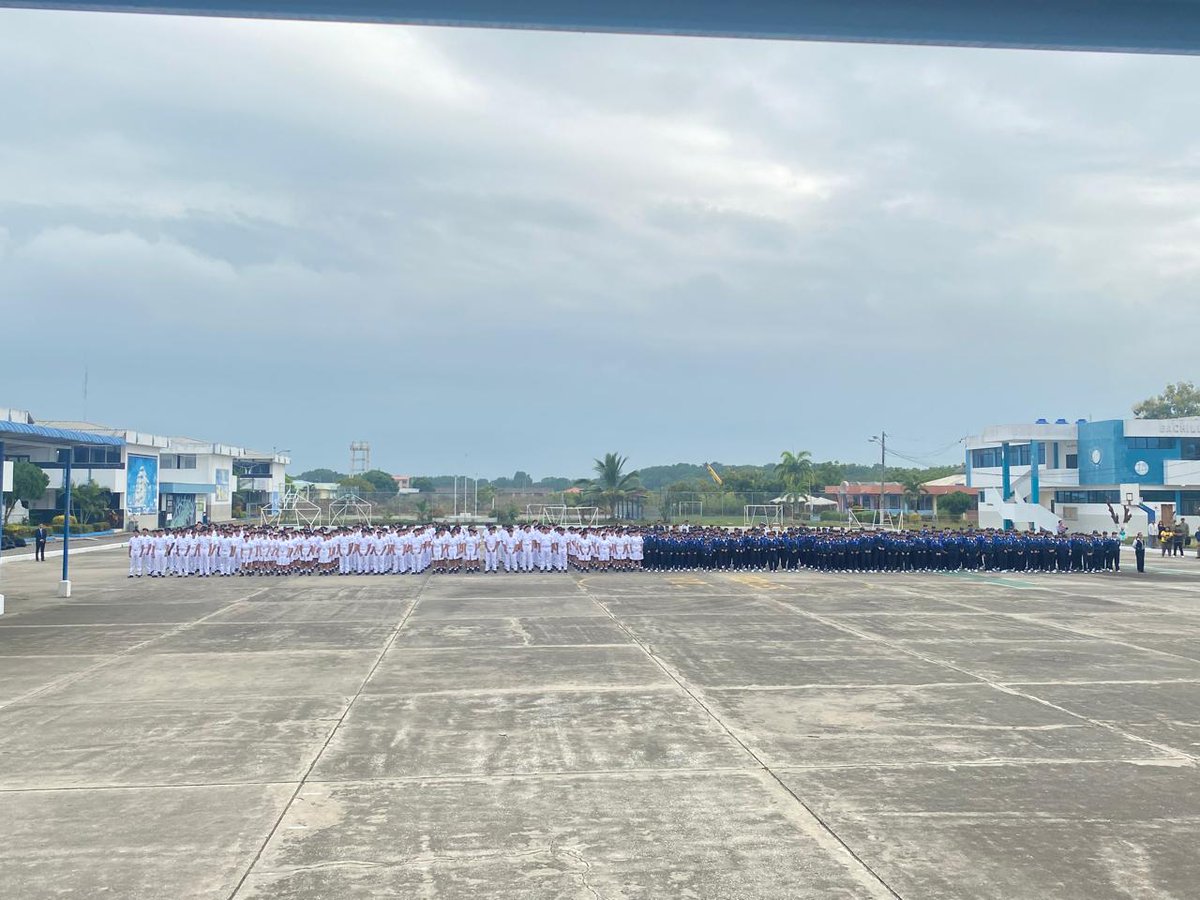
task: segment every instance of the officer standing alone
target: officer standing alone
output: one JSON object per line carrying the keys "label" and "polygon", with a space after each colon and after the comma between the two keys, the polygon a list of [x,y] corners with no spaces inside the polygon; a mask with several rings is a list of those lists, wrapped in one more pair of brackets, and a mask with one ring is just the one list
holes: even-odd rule
{"label": "officer standing alone", "polygon": [[35,561],[45,561],[45,551],[48,538],[48,533],[44,525],[39,525],[35,532]]}
{"label": "officer standing alone", "polygon": [[1143,534],[1140,532],[1135,536],[1134,545],[1136,565],[1137,572],[1141,573],[1145,573],[1145,542],[1143,538]]}

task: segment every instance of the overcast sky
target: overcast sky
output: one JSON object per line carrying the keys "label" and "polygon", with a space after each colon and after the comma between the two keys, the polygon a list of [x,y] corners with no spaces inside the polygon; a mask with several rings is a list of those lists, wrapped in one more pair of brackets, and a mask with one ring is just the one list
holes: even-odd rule
{"label": "overcast sky", "polygon": [[88,418],[147,431],[291,450],[296,469],[347,466],[350,440],[370,440],[375,464],[398,473],[584,474],[592,457],[617,449],[637,466],[682,461],[771,462],[783,448],[808,448],[817,459],[873,460],[869,436],[887,428],[898,450],[929,461],[961,460],[958,439],[988,424],[1057,416],[1126,417],[1131,404],[1177,378],[1196,378],[1200,310],[1200,59],[485,31],[0,11],[0,404],[30,409],[40,420],[81,417],[83,369],[89,368]]}

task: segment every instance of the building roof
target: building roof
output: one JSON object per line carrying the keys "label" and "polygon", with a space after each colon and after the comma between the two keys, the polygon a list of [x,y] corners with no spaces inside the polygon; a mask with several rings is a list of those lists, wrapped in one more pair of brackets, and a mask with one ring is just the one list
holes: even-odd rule
{"label": "building roof", "polygon": [[51,427],[112,436],[122,438],[126,444],[131,444],[162,449],[168,445],[168,439],[164,436],[140,432],[130,429],[78,420],[49,420],[42,423]]}
{"label": "building roof", "polygon": [[33,440],[38,443],[55,443],[71,445],[106,446],[124,446],[124,438],[113,435],[101,434],[80,430],[54,427],[0,419],[0,437],[11,435]]}
{"label": "building roof", "polygon": [[963,472],[937,479],[933,479],[922,484],[927,488],[949,486],[966,486],[966,474]]}
{"label": "building roof", "polygon": [[[821,492],[827,495],[848,494],[869,496],[880,494],[880,482],[845,482],[841,485],[827,486]],[[948,479],[939,479],[921,485],[925,495],[938,496],[956,492],[960,492],[975,495],[978,489],[968,487],[963,483],[943,484]],[[905,494],[905,487],[898,482],[885,482],[885,494]],[[965,476],[953,476],[965,480]]]}

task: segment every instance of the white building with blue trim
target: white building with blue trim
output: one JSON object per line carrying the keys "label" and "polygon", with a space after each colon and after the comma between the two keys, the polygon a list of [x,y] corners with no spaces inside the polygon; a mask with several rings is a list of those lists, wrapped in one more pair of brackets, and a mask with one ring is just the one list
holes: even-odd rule
{"label": "white building with blue trim", "polygon": [[1055,529],[1061,519],[1071,531],[1114,531],[1113,511],[1130,534],[1154,531],[1160,521],[1170,522],[1185,517],[1194,530],[1200,518],[1200,417],[1173,419],[1055,420],[1040,419],[1030,424],[993,425],[965,440],[967,485],[980,489],[979,518],[980,526]]}
{"label": "white building with blue trim", "polygon": [[[0,407],[0,462],[26,461],[49,471],[51,481],[45,495],[27,512],[40,516],[60,509],[66,474],[59,452],[70,451],[72,484],[93,482],[108,490],[118,526],[148,528],[189,525],[206,518],[214,522],[229,520],[233,514],[233,493],[240,490],[258,506],[277,504],[285,489],[285,472],[290,460],[286,455],[182,437],[171,437],[78,421],[35,421],[28,411]],[[19,513],[12,521],[19,522],[25,517]]]}

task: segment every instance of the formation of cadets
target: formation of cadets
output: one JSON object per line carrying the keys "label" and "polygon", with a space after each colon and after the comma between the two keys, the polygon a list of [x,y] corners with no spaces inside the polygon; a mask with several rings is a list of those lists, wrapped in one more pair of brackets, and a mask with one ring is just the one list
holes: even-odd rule
{"label": "formation of cadets", "polygon": [[441,573],[564,572],[570,567],[585,571],[627,571],[643,568],[643,537],[637,528],[577,528],[542,526],[452,526],[425,525],[326,529],[245,528],[234,526],[206,526],[135,534],[130,541],[130,577],[242,576],[251,575],[360,575]]}
{"label": "formation of cadets", "polygon": [[832,572],[924,572],[928,571],[1079,572],[1119,571],[1122,540],[1118,533],[1059,534],[992,530],[948,530],[894,531],[799,527],[784,529],[735,529],[709,528],[653,530],[646,535],[644,545],[646,569],[779,570],[804,568]]}
{"label": "formation of cadets", "polygon": [[1121,539],[1117,533],[1061,534],[983,530],[878,531],[804,527],[780,529],[677,526],[584,528],[538,525],[498,527],[424,525],[325,529],[289,529],[231,526],[207,526],[140,533],[131,537],[129,577],[332,575],[531,572],[666,570],[794,570],[802,568],[830,572],[923,572],[927,571],[1072,572],[1119,571]]}

